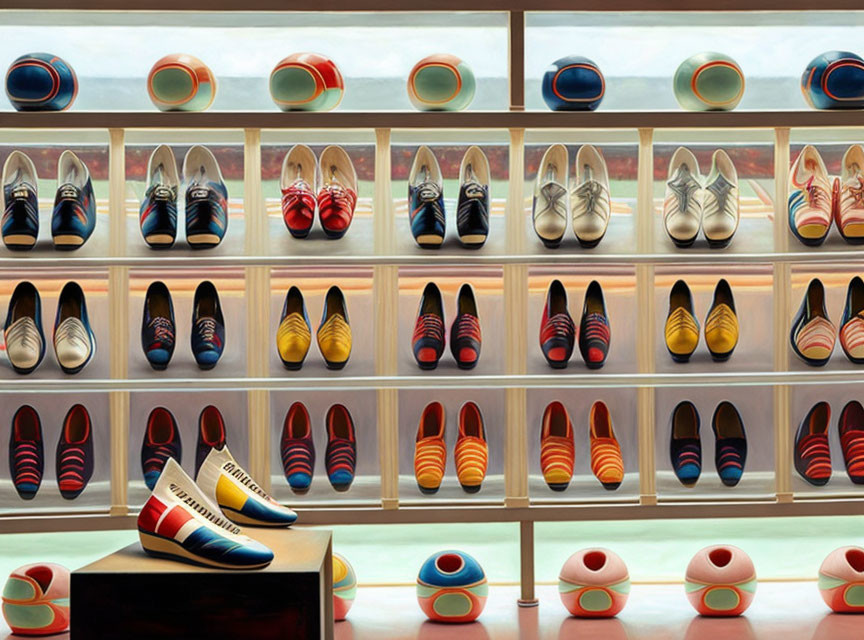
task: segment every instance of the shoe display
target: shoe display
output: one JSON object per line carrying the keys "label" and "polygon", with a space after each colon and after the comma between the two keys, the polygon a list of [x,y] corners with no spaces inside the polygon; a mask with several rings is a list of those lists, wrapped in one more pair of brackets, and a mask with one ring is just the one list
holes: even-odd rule
{"label": "shoe display", "polygon": [[480,410],[475,402],[467,402],[460,408],[458,434],[454,451],[454,457],[458,481],[465,492],[473,494],[479,492],[487,471],[488,457],[488,446],[484,421]]}
{"label": "shoe display", "polygon": [[811,145],[806,145],[793,164],[789,174],[790,192],[788,200],[788,221],[792,234],[806,246],[820,246],[827,236],[832,222],[833,200],[833,187],[824,163],[818,151]]}
{"label": "shoe display", "polygon": [[424,145],[417,149],[409,176],[408,185],[409,218],[412,234],[418,246],[422,248],[439,248],[443,244],[446,232],[445,207],[443,193],[443,180],[439,165],[431,149]]}
{"label": "shoe display", "polygon": [[663,209],[664,228],[676,247],[683,248],[689,247],[695,242],[702,224],[703,210],[703,201],[702,180],[697,159],[690,150],[680,146],[673,155],[669,165]]}
{"label": "shoe display", "polygon": [[568,203],[569,165],[567,148],[561,144],[554,144],[545,151],[540,163],[535,184],[532,208],[532,224],[537,235],[547,248],[557,248],[560,244],[568,227]]}
{"label": "shoe display", "polygon": [[263,545],[243,535],[240,528],[221,515],[219,510],[173,459],[169,459],[151,495],[138,516],[137,525],[141,544],[145,552],[151,556],[199,564],[224,569],[253,569],[266,567],[274,558],[272,551]]}
{"label": "shoe display", "polygon": [[183,174],[187,185],[185,198],[186,226],[186,241],[194,249],[215,248],[222,242],[228,226],[228,193],[217,161],[209,149],[199,144],[190,148],[185,157],[183,167]]}
{"label": "shoe display", "polygon": [[[450,334],[450,346],[451,352],[460,369],[473,369],[479,360],[482,342],[481,330],[474,291],[470,284],[466,283],[460,287],[457,297],[456,310],[457,315],[452,324]],[[443,309],[442,311],[442,325],[443,323]]]}
{"label": "shoe display", "polygon": [[737,172],[731,159],[724,150],[718,149],[713,154],[711,168],[707,178],[703,196],[703,208],[702,229],[709,246],[713,248],[723,248],[729,244],[739,225],[740,211],[738,180]]}
{"label": "shoe display", "polygon": [[311,485],[314,470],[315,458],[315,451],[311,428],[311,422],[306,406],[299,402],[295,402],[290,407],[285,417],[281,438],[280,448],[284,474],[293,492],[301,495],[307,493]]}
{"label": "shoe display", "polygon": [[794,353],[807,364],[813,366],[824,366],[829,360],[835,346],[836,332],[834,325],[830,322],[825,305],[825,292],[822,282],[817,278],[813,278],[810,282],[797,314],[793,320],[790,335],[790,342]]}
{"label": "shoe display", "polygon": [[457,230],[460,242],[467,248],[479,248],[484,245],[489,233],[489,223],[490,201],[489,187],[491,174],[488,159],[482,150],[476,146],[471,146],[464,155],[460,167],[460,186],[457,204]]}
{"label": "shoe display", "polygon": [[149,364],[155,370],[166,370],[174,351],[176,336],[176,330],[172,298],[167,286],[162,281],[155,281],[149,286],[145,295],[141,334],[142,348]]}
{"label": "shoe display", "polygon": [[[430,281],[425,287],[420,300],[412,338],[412,350],[418,365],[422,370],[432,370],[436,368],[445,348],[445,325],[443,300],[439,287]],[[478,342],[476,356],[479,357],[479,323],[476,337]],[[470,338],[470,333],[466,333],[462,340]],[[453,344],[451,332],[451,345]]]}
{"label": "shoe display", "polygon": [[173,415],[169,410],[163,407],[156,407],[150,413],[147,422],[141,452],[141,460],[144,479],[148,489],[153,490],[167,461],[173,457],[178,463],[182,463],[182,445],[180,433]]}
{"label": "shoe display", "polygon": [[92,477],[94,465],[94,458],[92,428],[90,415],[86,408],[79,403],[70,408],[65,417],[56,453],[56,474],[60,492],[63,498],[70,500],[77,498],[84,490]]}
{"label": "shoe display", "polygon": [[543,416],[540,435],[541,447],[540,460],[542,473],[545,481],[551,490],[559,492],[566,490],[573,476],[575,457],[575,446],[572,425],[567,410],[561,402],[555,401],[547,405]]}
{"label": "shoe display", "polygon": [[302,293],[296,286],[292,286],[287,292],[276,337],[277,350],[284,367],[289,370],[301,370],[311,344],[311,326]]}
{"label": "shoe display", "polygon": [[841,165],[841,175],[839,179],[839,192],[834,207],[834,221],[841,236],[847,243],[858,244],[864,243],[864,146],[857,144],[849,147],[843,157]]}
{"label": "shoe display", "polygon": [[747,440],[743,421],[736,407],[728,401],[723,401],[716,406],[712,419],[712,428],[715,438],[715,467],[724,486],[733,487],[738,484],[743,474],[747,456]]}
{"label": "shoe display", "polygon": [[17,150],[11,152],[3,165],[2,180],[2,194],[3,202],[0,229],[5,246],[11,250],[31,250],[36,244],[39,228],[38,183],[38,176],[32,160],[25,154]]}
{"label": "shoe display", "polygon": [[17,285],[10,299],[4,329],[6,355],[14,371],[20,374],[29,374],[37,368],[43,359],[46,348],[41,316],[41,299],[37,289],[32,283],[24,281]]}
{"label": "shoe display", "polygon": [[605,403],[598,401],[592,405],[589,416],[590,430],[590,455],[592,472],[606,490],[616,490],[624,479],[624,465],[620,445],[614,433],[610,411]]}
{"label": "shoe display", "polygon": [[198,431],[195,462],[195,476],[197,477],[201,466],[212,448],[220,449],[226,445],[226,431],[223,417],[220,411],[214,405],[208,405],[200,412],[198,420]]}
{"label": "shoe display", "polygon": [[20,498],[24,500],[31,500],[36,496],[42,481],[44,470],[44,451],[43,438],[40,417],[34,408],[28,405],[22,405],[15,413],[12,420],[9,443],[9,471],[11,479]]}
{"label": "shoe display", "polygon": [[159,249],[171,248],[175,242],[177,231],[177,196],[180,183],[175,156],[169,146],[163,144],[156,148],[149,158],[147,169],[147,188],[139,212],[139,224],[142,236],[149,247]]}
{"label": "shoe display", "polygon": [[319,162],[319,174],[320,184],[317,198],[320,221],[325,234],[328,238],[337,239],[343,237],[348,230],[353,219],[357,198],[358,181],[355,169],[349,156],[342,147],[328,146],[322,151]]}
{"label": "shoe display", "polygon": [[198,367],[202,370],[209,370],[215,367],[222,355],[225,345],[225,330],[224,319],[217,290],[214,284],[208,280],[199,284],[194,294],[191,334],[191,348]]}
{"label": "shoe display", "polygon": [[234,459],[227,446],[223,444],[221,448],[211,448],[196,475],[196,484],[212,503],[217,505],[223,514],[233,523],[244,526],[277,527],[291,526],[298,518],[294,511],[278,503],[265,492]]}
{"label": "shoe display", "polygon": [[608,173],[606,164],[600,151],[591,145],[583,145],[577,153],[575,164],[575,179],[571,186],[570,203],[573,230],[581,247],[586,248],[596,247],[605,235],[610,220],[611,210],[611,203]]}
{"label": "shoe display", "polygon": [[608,318],[602,288],[598,281],[592,281],[586,290],[579,330],[579,350],[584,362],[589,369],[598,369],[603,366],[607,358],[611,339],[611,329]]}
{"label": "shoe display", "polygon": [[345,298],[340,288],[332,285],[327,292],[324,302],[321,322],[316,335],[319,350],[325,361],[327,368],[337,370],[344,368],[350,356],[352,347],[352,337]]}
{"label": "shoe display", "polygon": [[839,334],[841,347],[849,360],[856,364],[864,364],[864,281],[860,276],[856,276],[849,281]]}
{"label": "shoe display", "polygon": [[331,486],[337,491],[342,492],[348,491],[355,477],[356,461],[356,440],[353,420],[349,411],[344,405],[336,404],[330,407],[326,415],[325,422],[327,428],[328,442],[325,455],[325,466]]}
{"label": "shoe display", "polygon": [[419,490],[424,494],[433,494],[437,492],[443,479],[446,461],[445,430],[445,413],[443,405],[437,401],[428,404],[424,409],[421,416],[415,442],[414,465],[415,477]]}
{"label": "shoe display", "polygon": [[54,328],[53,341],[56,359],[63,372],[69,374],[75,374],[82,370],[92,359],[96,351],[96,342],[95,335],[90,325],[84,292],[76,282],[68,282],[63,288],[59,296]]}
{"label": "shoe display", "polygon": [[700,434],[700,418],[695,406],[690,401],[683,401],[674,408],[670,421],[670,458],[673,470],[680,483],[688,488],[695,486],[701,473],[702,459],[702,452]]}
{"label": "shoe display", "polygon": [[739,336],[739,328],[734,300],[730,285],[725,279],[720,279],[715,288],[712,303],[705,321],[705,339],[706,345],[713,360],[719,362],[729,360],[737,344]]}
{"label": "shoe display", "polygon": [[795,439],[794,464],[796,470],[805,481],[814,486],[825,486],[831,478],[832,469],[828,431],[830,423],[831,410],[828,402],[818,402],[809,411],[798,427]]}
{"label": "shoe display", "polygon": [[540,327],[540,346],[549,366],[556,369],[566,368],[573,351],[576,338],[576,327],[568,310],[566,289],[561,281],[556,279],[549,286]]}
{"label": "shoe display", "polygon": [[280,181],[282,215],[286,226],[293,238],[306,238],[313,226],[317,204],[314,188],[317,183],[317,162],[313,151],[306,145],[299,144],[293,146],[285,157],[282,165]]}
{"label": "shoe display", "polygon": [[860,402],[853,400],[846,404],[841,412],[838,423],[838,429],[845,467],[849,478],[854,484],[860,485],[864,484],[864,407]]}
{"label": "shoe display", "polygon": [[73,250],[83,246],[93,233],[96,222],[96,203],[89,172],[85,164],[71,151],[66,150],[61,155],[58,162],[58,184],[52,216],[52,236],[55,248],[59,250]]}
{"label": "shoe display", "polygon": [[668,351],[675,362],[683,363],[687,362],[698,346],[700,328],[694,312],[692,294],[687,284],[682,280],[677,280],[670,293],[668,312],[664,330],[665,343]]}

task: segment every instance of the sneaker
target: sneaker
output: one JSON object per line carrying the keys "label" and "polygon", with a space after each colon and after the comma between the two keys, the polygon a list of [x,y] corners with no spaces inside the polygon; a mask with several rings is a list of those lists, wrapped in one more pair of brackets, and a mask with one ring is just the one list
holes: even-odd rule
{"label": "sneaker", "polygon": [[712,418],[712,428],[715,438],[715,466],[722,483],[726,486],[733,487],[738,484],[743,474],[747,456],[747,440],[743,421],[736,407],[728,401],[723,401],[717,405]]}
{"label": "sneaker", "polygon": [[793,320],[790,335],[790,342],[794,353],[807,364],[813,366],[824,366],[829,360],[834,348],[837,332],[834,326],[830,321],[825,304],[825,292],[822,282],[817,278],[813,278],[810,282],[797,314]]}
{"label": "sneaker", "polygon": [[355,169],[349,156],[341,146],[328,146],[322,151],[319,162],[319,184],[317,200],[320,222],[327,238],[336,239],[343,237],[350,227],[356,207],[358,183]]}
{"label": "sneaker", "polygon": [[311,342],[311,326],[303,296],[299,288],[292,286],[287,292],[276,337],[277,350],[284,367],[289,370],[297,370],[301,369],[309,350]]}
{"label": "sneaker", "polygon": [[288,230],[294,238],[304,238],[308,236],[314,222],[316,207],[316,201],[314,186],[317,182],[317,162],[313,152],[307,145],[294,145],[285,157],[281,168],[280,187],[282,196],[281,203],[283,219]]}
{"label": "sneaker", "polygon": [[94,464],[94,459],[91,418],[86,408],[79,403],[70,408],[65,417],[61,434],[56,453],[56,471],[60,493],[63,498],[70,500],[77,498],[86,487],[92,476]]}
{"label": "sneaker", "polygon": [[813,145],[807,145],[803,149],[791,168],[789,177],[790,193],[788,200],[788,221],[791,232],[799,241],[808,246],[820,246],[827,236],[832,222],[833,198],[833,188],[827,170],[819,153]]}
{"label": "sneaker", "polygon": [[408,181],[409,218],[412,235],[420,248],[440,248],[444,241],[446,230],[445,204],[443,194],[443,180],[438,162],[430,148],[424,145],[416,151]]}
{"label": "sneaker", "polygon": [[828,402],[819,402],[812,407],[800,424],[797,431],[795,440],[794,463],[795,469],[804,480],[814,486],[825,486],[831,478],[832,472],[832,467],[828,434],[831,411]]}
{"label": "sneaker", "polygon": [[439,287],[430,281],[425,287],[420,300],[412,338],[412,349],[416,362],[421,370],[432,370],[436,368],[445,348],[445,325],[443,300]]}
{"label": "sneaker", "polygon": [[197,145],[190,148],[184,159],[183,174],[187,184],[185,199],[186,223],[186,241],[193,248],[212,248],[219,245],[227,232],[228,220],[228,193],[217,160],[206,147]]}
{"label": "sneaker", "polygon": [[162,281],[156,281],[149,286],[145,296],[141,335],[142,347],[146,358],[154,370],[166,370],[174,351],[176,336],[176,331],[172,298],[167,286]]}
{"label": "sneaker", "polygon": [[460,408],[458,434],[454,451],[454,455],[457,477],[462,488],[465,492],[471,494],[479,492],[487,471],[488,459],[488,445],[483,417],[478,406],[473,402],[467,402]]}
{"label": "sneaker", "polygon": [[482,150],[476,146],[471,146],[466,152],[460,165],[460,186],[457,204],[457,230],[460,242],[467,248],[480,248],[485,244],[489,231],[490,197],[489,193],[490,171],[488,159]]}
{"label": "sneaker", "polygon": [[597,369],[602,368],[608,356],[611,338],[611,329],[608,317],[601,285],[596,281],[592,281],[586,290],[579,330],[579,350],[585,365],[590,369]]}
{"label": "sneaker", "polygon": [[698,346],[700,328],[694,312],[692,295],[688,285],[682,280],[677,280],[670,293],[668,313],[664,329],[664,336],[667,349],[674,362],[686,363]]}
{"label": "sneaker", "polygon": [[838,429],[845,467],[849,478],[854,484],[860,485],[864,484],[864,408],[860,402],[853,400],[846,404],[841,412],[838,424]]}
{"label": "sneaker", "polygon": [[213,448],[220,449],[226,445],[226,431],[224,421],[221,412],[214,405],[208,405],[199,413],[198,426],[198,433],[196,451],[195,474],[196,478],[206,457]]}
{"label": "sneaker", "polygon": [[68,374],[75,374],[82,370],[92,359],[96,351],[96,339],[89,322],[84,292],[76,282],[68,282],[60,293],[55,320],[53,340],[56,359],[62,371]]}
{"label": "sneaker", "polygon": [[561,144],[554,144],[546,150],[541,160],[535,184],[532,208],[532,224],[536,234],[547,248],[555,248],[559,246],[567,229],[568,205],[568,169],[569,165],[567,148]]}
{"label": "sneaker", "polygon": [[571,187],[570,202],[573,231],[581,247],[586,248],[596,247],[605,235],[611,217],[611,201],[607,166],[600,152],[593,145],[583,145],[577,153],[575,164],[575,180]]}
{"label": "sneaker", "polygon": [[572,425],[567,410],[561,402],[555,400],[546,407],[543,417],[540,437],[541,443],[540,462],[544,479],[550,489],[559,492],[566,490],[573,476],[575,457],[575,446]]}
{"label": "sneaker", "polygon": [[160,145],[152,153],[148,162],[147,172],[148,186],[139,211],[139,226],[145,242],[152,248],[171,248],[175,242],[177,231],[177,195],[180,183],[175,157],[170,147],[166,145]]}
{"label": "sneaker", "polygon": [[43,440],[40,417],[34,408],[28,405],[23,405],[14,414],[10,433],[9,452],[9,468],[11,479],[20,498],[24,500],[30,500],[35,497],[40,487],[44,471],[44,463]]}
{"label": "sneaker", "polygon": [[864,280],[856,275],[849,283],[839,332],[840,344],[845,354],[850,361],[856,364],[864,364]]}
{"label": "sneaker", "polygon": [[203,281],[197,288],[194,296],[191,337],[191,348],[198,367],[202,370],[209,370],[214,368],[218,362],[224,350],[225,342],[225,330],[224,319],[217,290],[211,281]]}
{"label": "sneaker", "polygon": [[55,250],[73,250],[81,247],[90,237],[95,229],[96,219],[96,203],[89,172],[85,164],[71,151],[66,150],[61,154],[58,164],[58,186],[52,217],[52,234]]}
{"label": "sneaker", "polygon": [[715,288],[711,307],[705,321],[705,341],[713,361],[727,361],[732,354],[737,344],[739,336],[739,328],[733,294],[729,285],[725,279],[720,279]]}
{"label": "sneaker", "polygon": [[352,338],[345,297],[340,288],[332,285],[328,290],[324,301],[322,317],[316,336],[319,350],[325,361],[327,368],[337,370],[344,368],[350,357],[352,346]]}
{"label": "sneaker", "polygon": [[474,368],[479,360],[482,342],[481,329],[473,287],[466,282],[460,288],[457,296],[456,311],[457,315],[451,327],[450,338],[450,346],[451,352],[459,368],[467,370]]}
{"label": "sneaker", "polygon": [[240,529],[220,514],[218,507],[213,504],[173,459],[169,459],[151,496],[140,512],[137,523],[141,545],[146,553],[152,556],[225,569],[254,569],[266,567],[274,558],[272,551],[263,545],[243,535]]}
{"label": "sneaker", "polygon": [[297,494],[306,494],[310,488],[314,470],[315,458],[315,449],[312,437],[310,417],[306,408],[301,402],[294,402],[285,416],[281,438],[280,448],[284,474],[293,492]]}
{"label": "sneaker", "polygon": [[617,490],[624,478],[624,468],[620,445],[614,433],[610,411],[605,403],[598,401],[592,405],[589,416],[590,430],[590,455],[592,472],[606,490]]}
{"label": "sneaker", "polygon": [[350,412],[344,405],[336,404],[331,406],[326,415],[326,422],[328,441],[325,457],[326,469],[331,486],[337,491],[344,492],[349,489],[355,477],[356,459],[356,441],[354,425]]}
{"label": "sneaker", "polygon": [[43,359],[46,347],[41,318],[41,299],[37,289],[32,283],[24,281],[17,285],[10,299],[4,330],[5,345],[7,357],[15,372],[21,374],[29,374],[37,368]]}
{"label": "sneaker", "polygon": [[540,334],[539,339],[542,352],[550,367],[557,369],[566,368],[573,351],[576,338],[576,328],[568,309],[566,289],[561,281],[556,279],[549,286],[540,327]]}
{"label": "sneaker", "polygon": [[700,418],[695,406],[690,401],[683,401],[674,408],[670,421],[670,459],[674,473],[682,485],[689,488],[695,486],[701,474],[702,456],[700,433]]}
{"label": "sneaker", "polygon": [[3,201],[1,226],[3,243],[11,250],[31,250],[36,244],[39,228],[38,185],[38,177],[32,160],[22,152],[16,150],[9,155],[4,163],[2,177],[2,193]]}
{"label": "sneaker", "polygon": [[842,159],[842,171],[839,181],[839,193],[835,203],[834,218],[838,231],[845,241],[854,244],[864,243],[864,146],[857,144],[849,147]]}
{"label": "sneaker", "polygon": [[150,413],[147,422],[141,452],[141,460],[144,479],[148,489],[153,490],[167,461],[172,458],[181,464],[182,460],[182,444],[180,434],[174,417],[170,411],[163,407],[156,407]]}
{"label": "sneaker", "polygon": [[439,489],[444,476],[446,460],[445,431],[445,413],[443,405],[437,401],[428,404],[424,409],[421,416],[415,441],[414,464],[414,474],[420,492],[427,495],[436,493]]}
{"label": "sneaker", "polygon": [[709,246],[713,248],[723,248],[730,243],[738,227],[740,215],[738,180],[737,172],[731,159],[724,150],[718,149],[713,153],[711,169],[707,178],[703,198],[703,210],[702,229]]}
{"label": "sneaker", "polygon": [[673,155],[669,165],[663,211],[664,225],[666,232],[677,248],[685,248],[691,246],[695,241],[701,227],[703,214],[703,205],[702,180],[697,160],[691,151],[684,147],[679,147]]}

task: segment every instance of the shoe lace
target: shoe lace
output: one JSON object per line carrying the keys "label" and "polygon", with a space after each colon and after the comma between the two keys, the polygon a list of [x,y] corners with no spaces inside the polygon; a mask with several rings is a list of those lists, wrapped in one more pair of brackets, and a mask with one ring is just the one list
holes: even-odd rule
{"label": "shoe lace", "polygon": [[682,165],[678,170],[674,178],[667,183],[669,187],[675,195],[678,201],[679,211],[683,212],[687,212],[692,204],[691,201],[694,197],[695,193],[698,189],[698,185],[686,166]]}
{"label": "shoe lace", "polygon": [[559,313],[550,318],[547,326],[552,328],[553,337],[560,338],[569,338],[575,333],[575,325],[571,317],[563,313]]}
{"label": "shoe lace", "polygon": [[464,187],[464,193],[466,197],[471,198],[481,198],[485,196],[485,188],[480,183],[476,182],[467,182]]}
{"label": "shoe lace", "polygon": [[197,322],[196,327],[200,337],[207,342],[213,342],[217,328],[217,323],[212,317],[202,317]]}
{"label": "shoe lace", "polygon": [[581,185],[574,191],[574,195],[586,202],[586,204],[583,215],[585,214],[594,213],[603,191],[603,187],[598,181],[589,180]]}
{"label": "shoe lace", "polygon": [[540,188],[540,190],[547,203],[547,209],[555,212],[562,216],[566,215],[563,199],[566,195],[567,191],[560,185],[556,183],[549,183]]}
{"label": "shoe lace", "polygon": [[419,185],[417,193],[421,200],[426,201],[436,201],[442,194],[440,186],[433,182],[424,182]]}
{"label": "shoe lace", "polygon": [[150,322],[150,327],[153,331],[155,339],[164,343],[172,343],[174,338],[172,323],[168,318],[157,316]]}
{"label": "shoe lace", "polygon": [[414,334],[414,341],[423,338],[429,338],[439,342],[444,342],[445,329],[442,319],[438,316],[434,314],[423,314],[417,318]]}

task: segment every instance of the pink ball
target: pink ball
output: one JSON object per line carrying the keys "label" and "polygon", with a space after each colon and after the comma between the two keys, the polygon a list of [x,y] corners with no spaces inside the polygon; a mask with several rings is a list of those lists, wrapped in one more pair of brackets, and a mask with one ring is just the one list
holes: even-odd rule
{"label": "pink ball", "polygon": [[575,553],[564,563],[559,576],[559,594],[564,605],[573,616],[591,618],[602,618],[616,616],[626,604],[630,589],[629,573],[625,564],[619,556],[610,550],[602,548],[588,548]]}
{"label": "pink ball", "polygon": [[25,636],[58,634],[68,629],[69,619],[70,571],[63,566],[51,563],[39,563],[20,567],[11,573],[2,592],[2,612],[13,634]]}
{"label": "pink ball", "polygon": [[853,546],[848,546],[837,549],[829,554],[823,562],[819,571],[818,586],[823,599],[832,610],[838,613],[864,613],[864,548]]}
{"label": "pink ball", "polygon": [[717,545],[707,547],[698,552],[690,562],[686,570],[685,587],[688,599],[697,612],[706,616],[736,616],[741,614],[751,605],[755,592],[757,583],[755,569],[751,559],[743,550],[731,545]]}

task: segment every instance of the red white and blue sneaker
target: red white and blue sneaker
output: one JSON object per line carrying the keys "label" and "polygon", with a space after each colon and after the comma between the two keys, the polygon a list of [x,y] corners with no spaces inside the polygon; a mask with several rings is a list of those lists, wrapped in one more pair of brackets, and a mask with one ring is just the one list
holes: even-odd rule
{"label": "red white and blue sneaker", "polygon": [[3,167],[2,184],[2,195],[3,199],[1,227],[3,241],[6,247],[12,250],[28,250],[33,248],[37,240],[39,228],[39,218],[37,190],[38,178],[34,164],[28,156],[16,150],[9,155]]}
{"label": "red white and blue sneaker", "polygon": [[330,407],[326,416],[328,443],[325,457],[327,474],[332,487],[337,491],[343,492],[349,489],[355,477],[356,457],[356,440],[353,420],[348,409],[343,405],[337,404]]}
{"label": "red white and blue sneaker", "polygon": [[177,231],[177,195],[180,182],[175,157],[170,147],[166,145],[159,145],[150,156],[147,171],[148,186],[139,211],[139,225],[145,241],[151,248],[170,248],[174,244]]}
{"label": "red white and blue sneaker", "polygon": [[217,160],[206,147],[197,145],[190,148],[184,160],[183,175],[188,184],[185,197],[186,227],[186,241],[193,248],[213,248],[220,244],[227,230],[228,222],[228,193]]}
{"label": "red white and blue sneaker", "polygon": [[146,485],[149,489],[153,490],[164,467],[170,458],[174,458],[178,463],[182,461],[182,444],[179,430],[174,417],[169,410],[163,407],[156,407],[150,413],[145,431],[141,454],[142,469]]}
{"label": "red white and blue sneaker", "polygon": [[34,408],[28,405],[23,405],[16,412],[13,418],[9,446],[9,469],[12,481],[19,496],[24,500],[30,500],[35,497],[40,487],[44,471],[44,452],[41,422],[38,414]]}
{"label": "red white and blue sneaker", "polygon": [[66,150],[61,154],[58,164],[58,185],[52,217],[52,235],[55,248],[59,250],[74,250],[84,245],[93,233],[96,223],[96,209],[95,198],[88,168],[73,152]]}
{"label": "red white and blue sneaker", "polygon": [[94,462],[92,427],[90,414],[82,404],[77,404],[72,406],[66,415],[56,453],[56,473],[60,492],[63,498],[70,500],[77,498],[84,490],[92,477]]}
{"label": "red white and blue sneaker", "polygon": [[241,529],[230,522],[173,459],[168,460],[150,498],[140,512],[137,523],[141,545],[146,553],[152,556],[225,569],[255,569],[267,567],[273,559],[273,552],[265,546],[242,534]]}
{"label": "red white and blue sneaker", "polygon": [[317,206],[314,188],[317,181],[317,162],[313,152],[308,146],[300,144],[292,147],[283,161],[280,180],[280,188],[282,195],[281,203],[284,222],[291,235],[295,238],[304,238],[308,236],[313,225]]}

